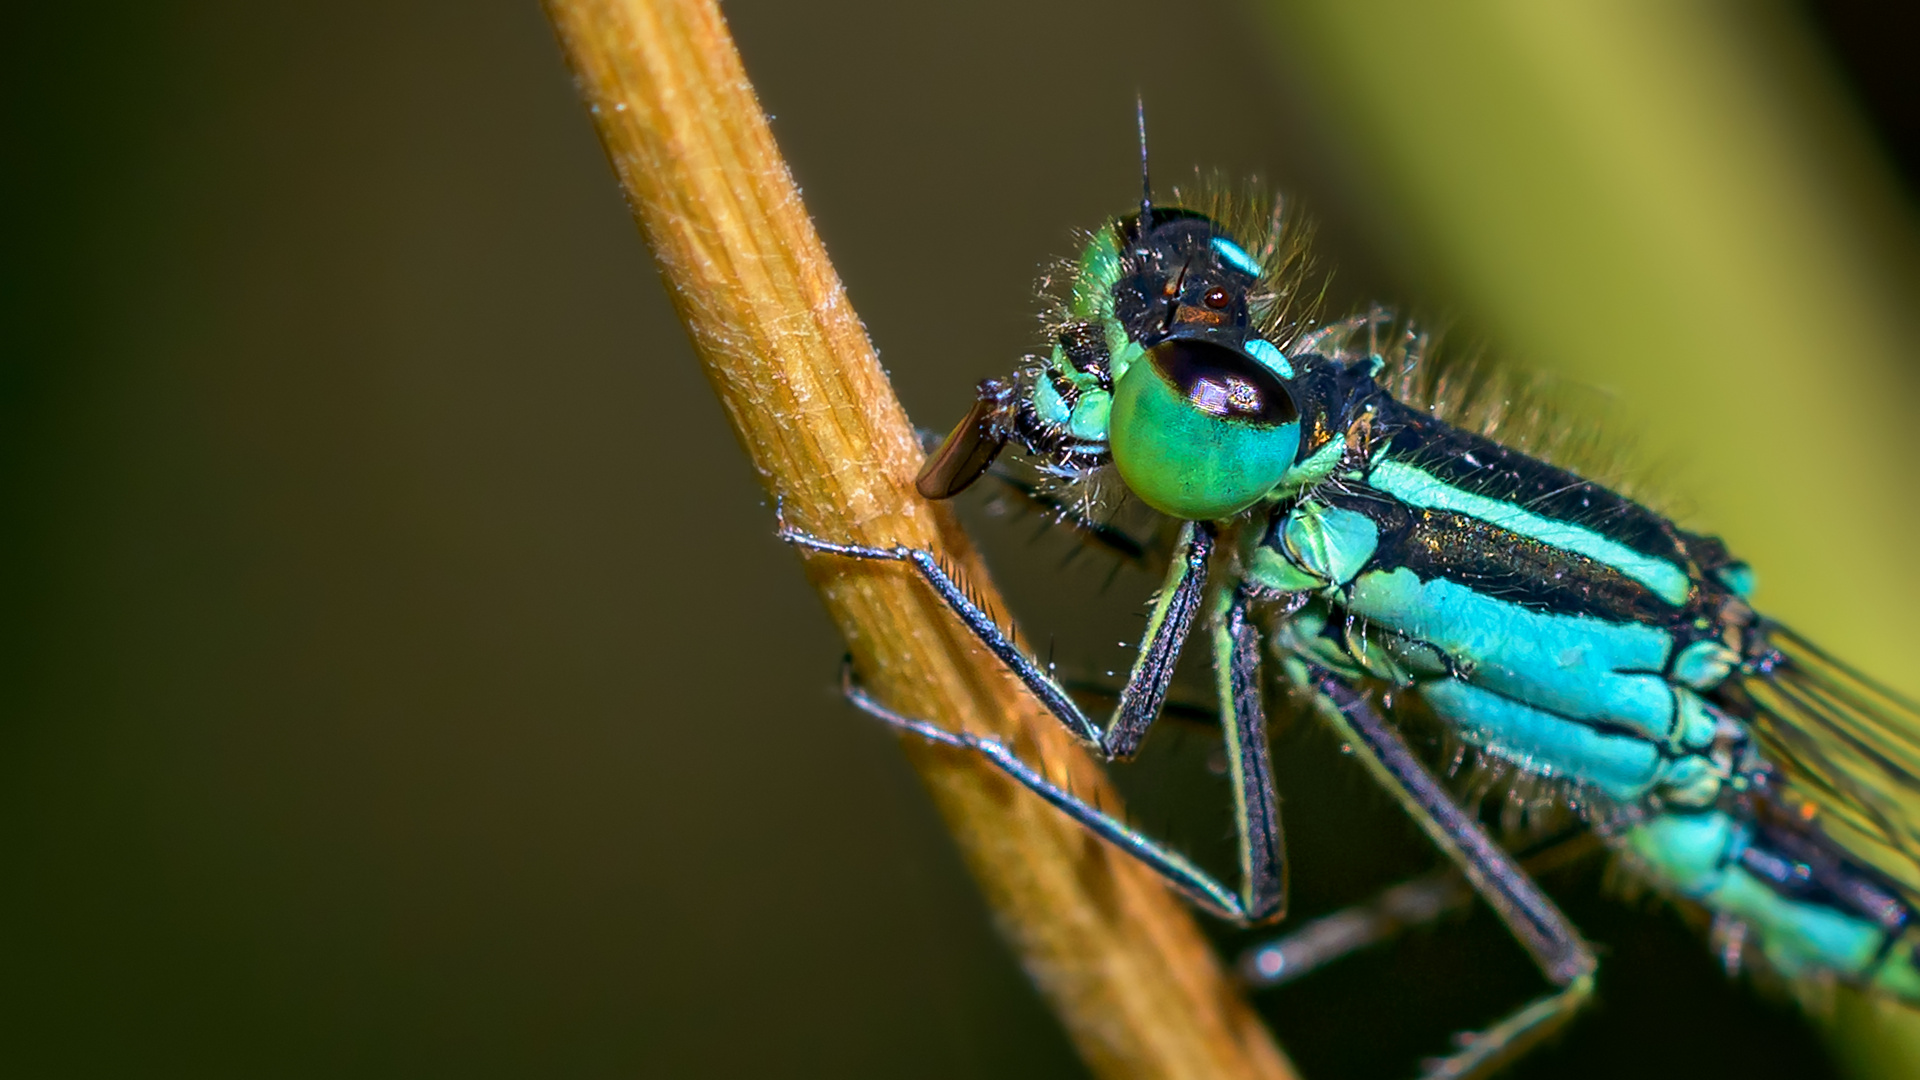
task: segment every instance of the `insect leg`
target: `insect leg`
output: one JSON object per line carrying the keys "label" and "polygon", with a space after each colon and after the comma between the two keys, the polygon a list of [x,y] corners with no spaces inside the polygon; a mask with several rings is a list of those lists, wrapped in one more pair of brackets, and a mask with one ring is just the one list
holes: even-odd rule
{"label": "insect leg", "polygon": [[859,709],[899,730],[909,732],[945,746],[979,753],[996,767],[1092,832],[1148,866],[1200,908],[1222,919],[1240,923],[1249,922],[1243,902],[1233,892],[1184,857],[1068,791],[1016,757],[1001,741],[963,732],[954,732],[902,715],[878,702],[853,680],[850,664],[843,673],[843,690],[850,701]]}
{"label": "insect leg", "polygon": [[1513,1059],[1564,1022],[1590,996],[1597,958],[1565,916],[1471,815],[1464,811],[1367,699],[1324,669],[1294,660],[1318,707],[1366,766],[1461,869],[1476,892],[1487,901],[1549,979],[1562,989],[1533,1001],[1487,1030],[1460,1037],[1460,1049],[1447,1057],[1429,1062],[1423,1075],[1430,1080],[1448,1080],[1481,1075]]}
{"label": "insect leg", "polygon": [[1303,923],[1286,935],[1245,950],[1236,964],[1243,982],[1252,987],[1263,988],[1288,984],[1344,956],[1387,941],[1414,926],[1425,924],[1466,908],[1474,895],[1462,875],[1450,868],[1403,882],[1366,901]]}
{"label": "insect leg", "polygon": [[1578,977],[1559,990],[1538,998],[1510,1014],[1492,1026],[1477,1032],[1456,1035],[1457,1050],[1444,1058],[1428,1059],[1423,1065],[1421,1080],[1477,1080],[1488,1076],[1523,1056],[1566,1023],[1593,995],[1593,974],[1589,972]]}
{"label": "insect leg", "polygon": [[885,547],[839,544],[792,529],[781,522],[780,538],[810,550],[857,559],[904,562],[914,567],[977,639],[1007,667],[1052,715],[1080,739],[1097,748],[1110,760],[1133,757],[1161,707],[1204,592],[1208,560],[1213,549],[1214,530],[1207,522],[1185,524],[1165,584],[1154,603],[1143,642],[1108,726],[1104,729],[1081,710],[1052,675],[1029,658],[967,594],[930,552],[905,546]]}
{"label": "insect leg", "polygon": [[1261,646],[1259,633],[1247,618],[1250,598],[1245,584],[1235,589],[1213,621],[1214,661],[1242,872],[1242,905],[1248,920],[1260,922],[1282,919],[1287,905],[1287,868],[1283,833],[1267,735],[1259,666]]}
{"label": "insect leg", "polygon": [[[1250,904],[1264,914],[1277,909],[1283,897],[1274,796],[1265,747],[1264,718],[1258,707],[1258,638],[1246,624],[1244,598],[1229,610],[1238,631],[1228,636],[1228,685],[1252,708],[1222,706],[1238,718],[1227,730],[1246,747],[1238,772],[1252,785],[1251,805],[1267,808],[1247,816],[1257,823],[1242,826],[1248,864],[1257,868],[1239,896],[1182,856],[1071,793],[1019,759],[999,739],[953,731],[898,713],[877,701],[853,680],[850,667],[844,676],[844,691],[854,706],[896,728],[953,748],[973,751],[1088,829],[1146,864],[1203,909],[1235,923],[1250,923]],[[997,656],[1065,727],[1112,758],[1129,756],[1138,746],[1165,699],[1172,674],[1202,598],[1214,534],[1211,525],[1192,522],[1183,528],[1179,549],[1150,616],[1146,637],[1106,733],[1081,711],[1051,674],[1024,656],[928,552],[905,547],[884,548],[832,543],[782,526],[781,538],[810,549],[852,558],[906,562],[913,566],[978,639]]]}
{"label": "insect leg", "polygon": [[[1243,981],[1254,989],[1285,985],[1354,952],[1390,941],[1410,929],[1429,924],[1468,908],[1475,893],[1459,869],[1449,867],[1396,884],[1370,899],[1301,924],[1287,934],[1244,950],[1236,964]],[[1600,840],[1592,831],[1582,830],[1571,837],[1558,838],[1520,861],[1523,869],[1534,875],[1568,864],[1599,849]]]}
{"label": "insect leg", "polygon": [[1165,701],[1182,649],[1203,596],[1214,537],[1213,527],[1201,521],[1184,524],[1167,577],[1151,609],[1142,644],[1117,703],[1115,712],[1101,745],[1110,758],[1127,759],[1135,755]]}

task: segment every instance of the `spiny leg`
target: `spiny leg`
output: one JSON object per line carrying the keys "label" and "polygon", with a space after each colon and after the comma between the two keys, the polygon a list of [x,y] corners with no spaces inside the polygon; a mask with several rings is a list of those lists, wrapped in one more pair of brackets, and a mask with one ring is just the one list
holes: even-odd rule
{"label": "spiny leg", "polygon": [[1276,921],[1284,916],[1287,902],[1287,868],[1284,839],[1266,729],[1260,668],[1261,643],[1258,632],[1247,617],[1251,598],[1244,583],[1235,589],[1213,621],[1213,655],[1242,872],[1242,906],[1248,921]]}
{"label": "spiny leg", "polygon": [[1068,791],[1022,761],[998,740],[969,733],[948,731],[930,723],[904,716],[876,701],[853,680],[850,664],[843,672],[843,690],[850,702],[866,713],[898,729],[953,748],[978,752],[996,767],[1092,832],[1150,867],[1202,909],[1222,919],[1240,923],[1249,921],[1240,897],[1184,857]]}
{"label": "spiny leg", "polygon": [[[1203,909],[1240,925],[1270,917],[1284,906],[1284,862],[1259,693],[1258,663],[1259,639],[1246,619],[1248,596],[1239,591],[1218,623],[1216,662],[1223,668],[1221,708],[1234,763],[1245,884],[1238,895],[1177,853],[1071,793],[1019,759],[999,740],[945,728],[898,713],[872,698],[846,671],[843,690],[855,706],[892,726],[954,748],[973,750],[1092,832],[1144,862]],[[1179,655],[1201,601],[1215,532],[1208,523],[1194,522],[1183,526],[1178,551],[1149,619],[1146,638],[1119,699],[1111,724],[1104,732],[1075,705],[1052,675],[1025,657],[928,552],[905,547],[885,548],[831,543],[782,526],[782,538],[813,550],[855,558],[906,562],[913,565],[984,645],[1005,663],[1067,729],[1102,750],[1110,759],[1130,756],[1137,749],[1165,699]]]}
{"label": "spiny leg", "polygon": [[1449,1056],[1428,1062],[1423,1075],[1428,1080],[1451,1080],[1484,1075],[1514,1059],[1565,1022],[1591,994],[1597,958],[1565,916],[1472,816],[1461,808],[1405,742],[1362,695],[1322,668],[1294,659],[1296,681],[1313,691],[1316,705],[1379,782],[1388,789],[1442,850],[1454,860],[1477,893],[1485,899],[1559,990],[1533,1001],[1485,1031],[1458,1037],[1459,1049]]}
{"label": "spiny leg", "polygon": [[1220,917],[1243,925],[1277,919],[1285,912],[1286,892],[1284,845],[1266,735],[1259,671],[1260,639],[1247,617],[1250,595],[1242,586],[1214,619],[1213,645],[1242,865],[1242,887],[1238,896],[1182,856],[1076,796],[1018,759],[999,740],[953,731],[904,716],[878,703],[853,681],[850,666],[843,675],[843,691],[858,708],[893,726],[947,746],[978,751],[999,769],[1093,832],[1145,863],[1201,907]]}
{"label": "spiny leg", "polygon": [[1181,652],[1204,594],[1208,561],[1214,541],[1214,527],[1201,521],[1184,524],[1166,580],[1150,611],[1143,642],[1121,692],[1108,728],[1099,744],[1110,759],[1129,759],[1135,755],[1166,699]]}
{"label": "spiny leg", "polygon": [[834,543],[790,528],[781,519],[778,536],[806,549],[857,559],[904,562],[914,567],[984,646],[1006,665],[1043,706],[1078,738],[1101,751],[1109,760],[1133,757],[1165,700],[1182,648],[1203,595],[1215,535],[1211,524],[1190,521],[1183,527],[1166,582],[1154,602],[1141,648],[1106,729],[1084,713],[1049,672],[1025,656],[988,614],[972,601],[931,552],[904,546],[880,547]]}
{"label": "spiny leg", "polygon": [[1473,892],[1460,872],[1449,869],[1423,875],[1387,889],[1371,899],[1298,925],[1290,933],[1244,950],[1236,966],[1243,983],[1256,989],[1289,984],[1343,957],[1394,938],[1407,929],[1464,909],[1472,900]]}
{"label": "spiny leg", "polygon": [[[1299,925],[1284,935],[1243,950],[1236,966],[1244,983],[1253,988],[1268,988],[1288,984],[1345,956],[1392,940],[1408,930],[1435,922],[1469,907],[1475,893],[1460,870],[1450,867],[1396,884],[1369,899]],[[1596,834],[1584,829],[1570,837],[1556,838],[1519,863],[1528,874],[1537,875],[1588,855],[1601,845]]]}
{"label": "spiny leg", "polygon": [[[1171,721],[1191,729],[1203,729],[1209,732],[1218,732],[1221,716],[1217,702],[1175,696],[1170,695],[1162,704],[1158,722]],[[1117,684],[1103,679],[1069,677],[1059,679],[1063,686],[1079,700],[1085,700],[1090,697],[1108,700],[1117,700],[1120,688]]]}
{"label": "spiny leg", "polygon": [[1590,970],[1555,992],[1537,998],[1484,1030],[1454,1036],[1460,1049],[1443,1058],[1428,1059],[1423,1065],[1421,1080],[1475,1080],[1489,1076],[1522,1057],[1557,1031],[1592,997],[1594,976]]}

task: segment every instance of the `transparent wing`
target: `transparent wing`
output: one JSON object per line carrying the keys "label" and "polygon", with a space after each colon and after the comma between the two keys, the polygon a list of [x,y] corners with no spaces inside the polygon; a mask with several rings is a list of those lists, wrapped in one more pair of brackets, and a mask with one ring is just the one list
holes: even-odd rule
{"label": "transparent wing", "polygon": [[1912,899],[1920,899],[1920,705],[1843,664],[1785,627],[1773,623],[1764,630],[1776,653],[1759,673],[1747,676],[1740,687],[1752,701],[1754,729],[1768,755],[1783,771],[1790,794],[1798,797],[1799,808],[1854,857],[1894,879]]}

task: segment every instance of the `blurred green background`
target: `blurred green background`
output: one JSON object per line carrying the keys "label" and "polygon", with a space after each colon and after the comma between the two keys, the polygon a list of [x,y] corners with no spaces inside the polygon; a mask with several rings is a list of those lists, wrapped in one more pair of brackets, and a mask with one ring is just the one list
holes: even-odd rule
{"label": "blurred green background", "polygon": [[[1077,1076],[1080,1066],[1008,957],[900,754],[835,698],[836,643],[697,371],[536,7],[529,2],[182,3],[20,7],[4,40],[5,226],[0,697],[0,1072],[40,1076],[216,1075]],[[1548,24],[1497,4],[1445,21],[1404,5],[989,3],[941,6],[741,0],[726,7],[752,75],[848,288],[916,420],[944,428],[981,378],[1035,347],[1033,285],[1042,263],[1134,195],[1132,100],[1144,94],[1162,186],[1200,166],[1267,176],[1315,210],[1338,304],[1409,299],[1608,398],[1700,526],[1721,529],[1761,567],[1763,602],[1909,690],[1920,582],[1907,548],[1916,482],[1910,202],[1874,141],[1909,131],[1874,8],[1640,4],[1613,22]],[[1516,1076],[1811,1076],[1827,1068],[1817,1032],[1793,1009],[1720,975],[1693,930],[1663,906],[1606,898],[1592,866],[1550,882],[1604,953],[1601,1005]],[[1482,912],[1266,999],[1278,1034],[1310,1078],[1393,1076],[1539,988],[1523,957]],[[1434,861],[1417,837],[1311,730],[1279,735],[1301,916],[1329,911]],[[1114,667],[1151,579],[1091,564],[1056,574],[1064,550],[970,508],[1028,630],[1082,667]],[[1144,820],[1216,858],[1226,826],[1203,742],[1166,739],[1127,783]],[[1763,304],[1701,269],[1757,220],[1768,224],[1736,260],[1774,268]],[[1698,181],[1759,158],[1781,167],[1719,189]],[[1550,260],[1568,254],[1620,287],[1601,293]],[[1570,206],[1604,206],[1564,233],[1541,223]],[[1547,287],[1556,280],[1603,304],[1599,321]],[[1607,263],[1637,244],[1649,252],[1644,274]]]}

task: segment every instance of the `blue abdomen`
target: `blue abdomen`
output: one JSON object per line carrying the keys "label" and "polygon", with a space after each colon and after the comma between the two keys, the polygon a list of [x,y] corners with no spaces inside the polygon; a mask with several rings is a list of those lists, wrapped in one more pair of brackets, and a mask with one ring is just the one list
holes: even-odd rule
{"label": "blue abdomen", "polygon": [[1748,928],[1758,951],[1774,969],[1793,980],[1830,973],[1850,982],[1876,988],[1911,1002],[1920,1002],[1920,978],[1904,906],[1866,872],[1831,859],[1795,857],[1809,852],[1789,852],[1753,824],[1717,809],[1688,814],[1664,813],[1628,828],[1620,836],[1625,849],[1655,882]]}

